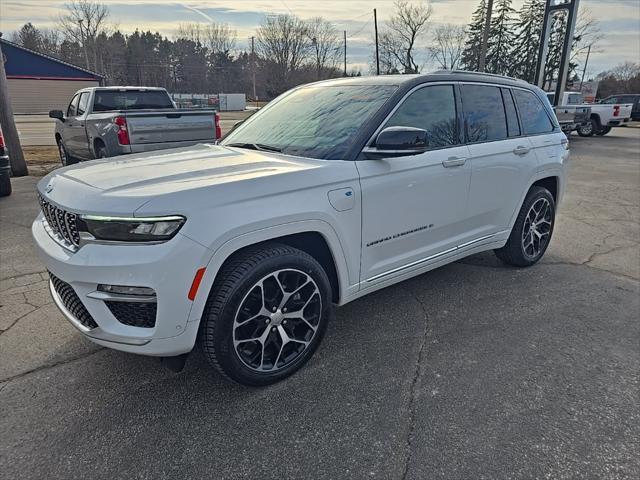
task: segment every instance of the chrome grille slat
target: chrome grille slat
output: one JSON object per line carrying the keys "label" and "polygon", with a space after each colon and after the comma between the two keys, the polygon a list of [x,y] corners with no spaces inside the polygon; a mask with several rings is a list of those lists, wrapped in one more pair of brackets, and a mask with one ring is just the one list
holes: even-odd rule
{"label": "chrome grille slat", "polygon": [[59,243],[65,243],[74,247],[79,247],[79,235],[77,227],[77,223],[78,215],[58,207],[44,199],[41,195],[37,196],[44,216],[49,229],[55,236],[59,238]]}

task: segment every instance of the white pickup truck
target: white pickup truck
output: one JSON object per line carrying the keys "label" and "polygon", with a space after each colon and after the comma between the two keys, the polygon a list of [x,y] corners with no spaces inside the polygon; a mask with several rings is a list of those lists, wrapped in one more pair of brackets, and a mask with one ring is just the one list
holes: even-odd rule
{"label": "white pickup truck", "polygon": [[[590,104],[584,103],[582,95],[578,92],[564,92],[563,96],[557,107],[554,109],[560,123],[563,124],[562,113],[566,110],[576,111],[576,115],[580,115],[579,109],[582,107],[590,109],[590,114],[589,121],[583,122],[576,122],[576,130],[579,135],[583,137],[588,137],[594,135],[603,136],[610,132],[612,127],[619,126],[630,121],[632,113],[633,103],[624,103]],[[553,105],[554,93],[547,93],[547,96]]]}

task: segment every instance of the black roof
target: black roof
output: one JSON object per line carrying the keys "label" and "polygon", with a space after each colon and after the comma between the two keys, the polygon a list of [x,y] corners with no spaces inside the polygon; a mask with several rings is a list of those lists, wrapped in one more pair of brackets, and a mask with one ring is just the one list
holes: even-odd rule
{"label": "black roof", "polygon": [[510,77],[492,74],[457,70],[450,71],[446,70],[442,70],[429,73],[421,74],[391,75],[368,76],[358,77],[347,77],[332,79],[316,82],[312,85],[350,84],[355,85],[393,85],[407,87],[411,87],[422,83],[438,81],[457,81],[480,82],[493,83],[519,87],[527,86],[532,87],[532,85],[524,81]]}

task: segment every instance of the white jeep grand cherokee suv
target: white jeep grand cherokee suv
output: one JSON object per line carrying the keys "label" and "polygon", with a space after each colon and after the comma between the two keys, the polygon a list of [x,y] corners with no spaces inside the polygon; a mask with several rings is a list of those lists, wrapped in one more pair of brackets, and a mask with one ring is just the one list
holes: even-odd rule
{"label": "white jeep grand cherokee suv", "polygon": [[505,263],[522,267],[536,263],[544,255],[553,231],[556,208],[564,192],[568,145],[543,91],[524,82],[497,76],[457,72],[439,72],[427,75],[337,79],[301,86],[284,94],[233,130],[221,143],[92,161],[55,171],[40,181],[38,190],[42,211],[31,227],[37,247],[50,273],[52,298],[67,319],[92,342],[123,351],[163,357],[177,371],[198,340],[211,363],[229,378],[247,385],[268,385],[293,373],[309,359],[322,339],[334,304],[343,305],[359,297],[475,253],[493,249]]}

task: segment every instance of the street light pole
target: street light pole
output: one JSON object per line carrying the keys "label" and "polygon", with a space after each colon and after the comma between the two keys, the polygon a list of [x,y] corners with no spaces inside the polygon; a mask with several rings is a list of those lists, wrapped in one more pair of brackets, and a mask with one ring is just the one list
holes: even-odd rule
{"label": "street light pole", "polygon": [[378,40],[378,33],[377,14],[376,9],[373,10],[374,14],[374,20],[375,36],[375,40],[376,62],[376,69],[377,75],[380,75],[379,51]]}

